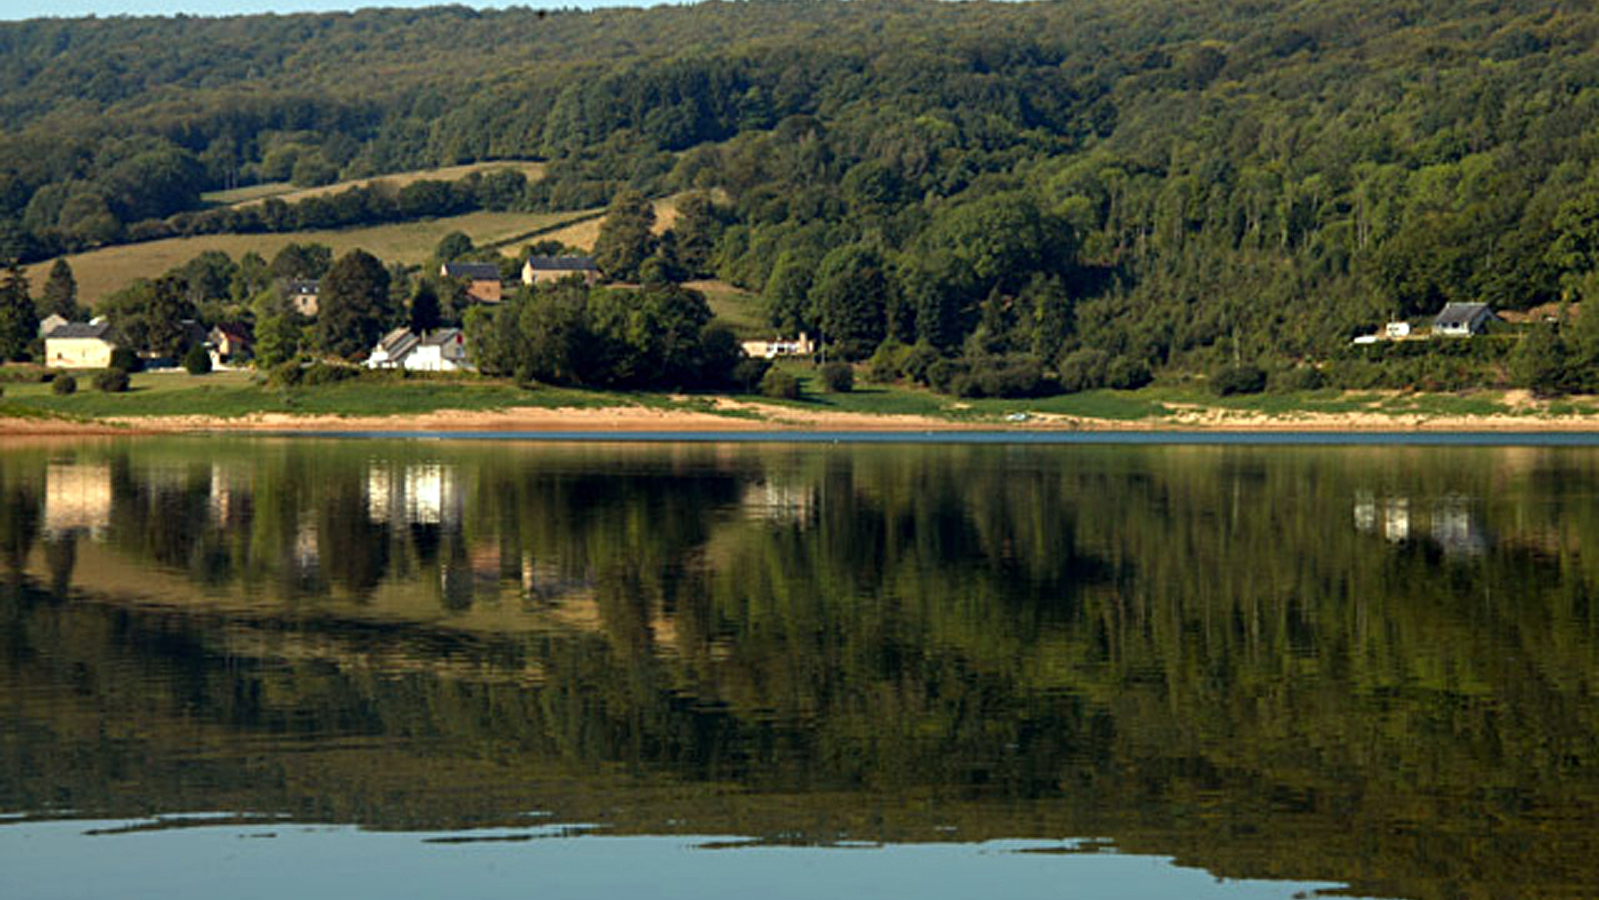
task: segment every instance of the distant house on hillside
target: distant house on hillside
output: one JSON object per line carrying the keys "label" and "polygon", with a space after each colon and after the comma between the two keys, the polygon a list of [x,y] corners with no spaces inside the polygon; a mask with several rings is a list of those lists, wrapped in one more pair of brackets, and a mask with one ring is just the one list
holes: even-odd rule
{"label": "distant house on hillside", "polygon": [[467,295],[480,302],[489,303],[500,303],[502,298],[502,284],[498,265],[492,263],[450,262],[442,265],[440,272],[441,277],[463,279],[468,282]]}
{"label": "distant house on hillside", "polygon": [[790,356],[810,356],[816,352],[815,342],[802,332],[794,339],[777,338],[771,341],[750,341],[742,342],[741,346],[747,356],[754,358],[762,358],[769,359]]}
{"label": "distant house on hillside", "polygon": [[412,371],[430,371],[434,372],[457,371],[470,368],[466,354],[463,334],[459,328],[440,328],[419,337],[408,328],[398,328],[385,335],[369,355],[365,366],[375,369],[388,369],[401,368]]}
{"label": "distant house on hillside", "polygon": [[45,336],[46,363],[48,367],[79,369],[108,368],[115,345],[110,338],[111,326],[102,319],[87,323],[69,323],[57,327]]}
{"label": "distant house on hillside", "polygon": [[286,279],[280,283],[280,289],[297,314],[308,318],[315,317],[318,312],[319,281],[310,279]]}
{"label": "distant house on hillside", "polygon": [[1448,303],[1435,318],[1432,327],[1432,334],[1436,336],[1467,337],[1483,333],[1490,322],[1499,320],[1485,303]]}
{"label": "distant house on hillside", "polygon": [[523,266],[521,276],[524,284],[529,285],[560,280],[567,277],[577,276],[583,278],[586,283],[593,284],[599,279],[599,270],[593,258],[586,256],[530,256]]}

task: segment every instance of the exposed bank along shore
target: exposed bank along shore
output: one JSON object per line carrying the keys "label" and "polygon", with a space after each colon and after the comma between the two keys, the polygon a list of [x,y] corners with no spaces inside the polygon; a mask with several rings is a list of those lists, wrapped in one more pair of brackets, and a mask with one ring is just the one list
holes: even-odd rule
{"label": "exposed bank along shore", "polygon": [[1599,414],[1550,415],[1533,410],[1484,416],[1389,414],[1374,412],[1300,412],[1273,414],[1217,408],[1184,408],[1163,415],[1131,420],[1030,413],[1024,418],[949,418],[915,415],[885,415],[819,410],[719,399],[708,409],[669,409],[627,406],[603,408],[548,408],[518,407],[489,411],[444,411],[396,416],[318,416],[266,413],[238,417],[156,416],[86,420],[0,418],[0,435],[136,435],[140,434],[396,432],[439,433],[520,432],[560,433],[723,432],[826,431],[830,432],[1027,431],[1362,432],[1367,433],[1444,432],[1599,432]]}

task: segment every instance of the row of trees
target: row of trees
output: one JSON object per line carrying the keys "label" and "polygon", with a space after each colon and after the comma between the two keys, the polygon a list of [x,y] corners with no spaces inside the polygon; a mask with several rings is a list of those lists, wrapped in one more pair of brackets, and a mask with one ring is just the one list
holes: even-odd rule
{"label": "row of trees", "polygon": [[531,290],[497,307],[475,307],[466,316],[466,335],[476,363],[483,373],[551,384],[636,388],[716,388],[731,386],[743,354],[731,331],[712,322],[712,313],[702,293],[667,283],[648,284],[639,289],[591,287],[576,279],[568,279]]}

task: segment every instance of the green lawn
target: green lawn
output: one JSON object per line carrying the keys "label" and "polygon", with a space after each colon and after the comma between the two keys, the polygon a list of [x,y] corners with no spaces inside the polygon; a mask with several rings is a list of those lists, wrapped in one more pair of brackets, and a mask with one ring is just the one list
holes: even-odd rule
{"label": "green lawn", "polygon": [[514,407],[563,408],[639,405],[631,395],[555,388],[524,389],[504,382],[472,378],[365,378],[327,385],[281,390],[258,384],[249,372],[221,372],[194,377],[183,372],[135,373],[129,393],[103,394],[90,387],[91,373],[78,373],[79,392],[66,396],[54,395],[48,384],[7,384],[6,407],[18,415],[63,414],[93,419],[115,417],[205,415],[229,418],[259,413],[293,413],[313,415],[362,416],[406,415],[452,409],[487,410]]}
{"label": "green lawn", "polygon": [[[348,416],[399,416],[447,410],[487,410],[517,408],[588,408],[632,406],[714,413],[744,419],[761,417],[759,409],[720,410],[711,395],[675,396],[662,393],[625,393],[544,387],[527,390],[501,380],[472,377],[429,377],[369,376],[334,384],[284,390],[263,386],[253,373],[240,371],[194,376],[181,372],[138,373],[128,394],[103,394],[90,387],[92,373],[78,373],[79,392],[58,397],[47,383],[4,380],[5,374],[30,375],[21,366],[0,371],[4,389],[0,417],[62,417],[78,419],[197,415],[235,417],[264,413]],[[1502,393],[1487,391],[1462,395],[1350,393],[1332,390],[1217,398],[1196,387],[1164,385],[1133,391],[1100,390],[1038,399],[959,399],[908,386],[861,383],[856,390],[840,394],[822,393],[813,365],[786,360],[779,364],[800,378],[804,395],[793,402],[743,395],[736,399],[804,410],[926,417],[970,424],[1001,424],[1016,413],[1055,415],[1122,423],[1172,421],[1179,412],[1220,410],[1276,416],[1290,422],[1296,414],[1367,412],[1391,416],[1497,416],[1515,412]],[[1537,407],[1536,414],[1552,418],[1599,413],[1599,404],[1591,398],[1572,398]]]}

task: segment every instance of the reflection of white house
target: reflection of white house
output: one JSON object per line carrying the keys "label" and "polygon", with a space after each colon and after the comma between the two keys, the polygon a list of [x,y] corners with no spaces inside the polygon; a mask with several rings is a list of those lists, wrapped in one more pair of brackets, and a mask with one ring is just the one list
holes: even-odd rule
{"label": "reflection of white house", "polygon": [[412,371],[446,372],[470,369],[466,354],[463,332],[456,328],[440,328],[419,337],[407,328],[399,328],[388,333],[371,352],[366,362],[367,367],[377,369],[403,368]]}
{"label": "reflection of white house", "polygon": [[107,464],[52,463],[47,467],[44,518],[45,532],[58,536],[74,529],[100,534],[109,526],[112,493],[110,468]]}
{"label": "reflection of white house", "polygon": [[1410,497],[1376,498],[1370,491],[1357,492],[1353,509],[1354,524],[1357,531],[1380,536],[1391,542],[1402,543],[1411,540],[1413,526],[1442,549],[1446,556],[1477,556],[1486,551],[1490,541],[1480,516],[1468,497],[1450,496],[1433,501],[1426,509],[1425,518],[1413,523]]}
{"label": "reflection of white house", "polygon": [[753,518],[776,522],[802,523],[811,519],[815,511],[815,495],[809,485],[782,484],[767,480],[747,484],[740,502],[746,515]]}
{"label": "reflection of white house", "polygon": [[809,356],[815,352],[815,343],[803,332],[793,339],[777,338],[771,341],[745,341],[741,345],[746,355],[752,358],[764,358],[769,359],[788,356]]}
{"label": "reflection of white house", "polygon": [[374,466],[368,471],[367,484],[368,515],[372,522],[392,524],[452,525],[460,522],[462,513],[462,498],[455,469],[437,464],[406,465],[398,472],[389,467]]}
{"label": "reflection of white house", "polygon": [[1389,541],[1399,543],[1408,540],[1410,535],[1410,502],[1408,497],[1378,499],[1370,493],[1362,491],[1357,493],[1354,509],[1355,528],[1363,533],[1380,534]]}
{"label": "reflection of white house", "polygon": [[248,492],[243,489],[241,473],[213,462],[210,478],[209,504],[212,521],[219,526],[231,525],[244,513],[243,504]]}
{"label": "reflection of white house", "polygon": [[1437,542],[1447,556],[1479,556],[1487,550],[1488,539],[1482,524],[1472,508],[1470,500],[1464,497],[1452,496],[1437,501],[1433,506],[1430,533],[1433,540]]}

